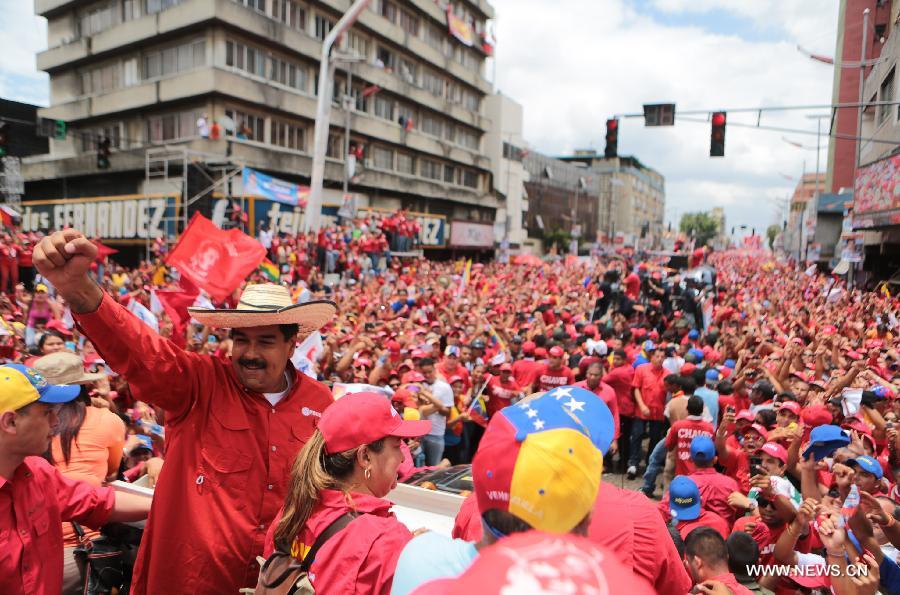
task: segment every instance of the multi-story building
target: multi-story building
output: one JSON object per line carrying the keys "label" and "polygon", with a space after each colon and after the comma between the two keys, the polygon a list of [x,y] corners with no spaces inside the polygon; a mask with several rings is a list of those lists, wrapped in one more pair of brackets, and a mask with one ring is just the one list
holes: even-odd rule
{"label": "multi-story building", "polygon": [[790,212],[784,233],[783,248],[787,255],[801,261],[805,261],[808,255],[808,248],[815,234],[817,210],[817,197],[824,191],[825,183],[825,173],[804,173],[797,185],[790,201]]}
{"label": "multi-story building", "polygon": [[[859,98],[860,68],[852,66],[861,60],[864,12],[869,9],[869,27],[866,37],[865,60],[874,60],[879,58],[900,12],[900,2],[896,0],[841,0],[839,12],[832,99],[832,104],[858,104]],[[841,188],[853,188],[857,150],[857,108],[835,109],[835,120],[831,128],[838,137],[833,137],[829,145],[827,167],[826,192],[839,194]]]}
{"label": "multi-story building", "polygon": [[[50,104],[40,115],[67,121],[70,133],[66,141],[51,140],[51,155],[25,164],[26,200],[117,195],[152,195],[184,191],[183,165],[199,162],[254,168],[296,184],[309,184],[321,43],[352,2],[344,0],[35,0],[35,12],[48,20],[48,49],[37,56],[38,68],[50,74]],[[342,204],[348,151],[361,158],[348,184],[358,208],[406,209],[442,219],[494,223],[498,202],[492,190],[491,163],[482,150],[482,138],[489,125],[482,102],[492,88],[484,76],[485,52],[481,36],[494,11],[485,0],[457,0],[443,8],[431,0],[374,0],[340,42],[325,173],[324,203]],[[99,139],[111,141],[110,168],[99,172],[95,158]],[[240,195],[239,175],[230,183],[221,183],[215,191]],[[175,150],[151,163],[146,152],[156,146]],[[445,228],[424,244],[434,246],[446,244],[449,234]],[[249,224],[261,221],[258,207]]]}
{"label": "multi-story building", "polygon": [[493,189],[501,200],[501,206],[497,210],[496,228],[495,233],[497,243],[515,251],[523,246],[527,238],[527,231],[524,224],[524,216],[528,209],[528,199],[525,189],[525,183],[530,178],[523,162],[528,153],[523,136],[523,107],[510,98],[498,93],[484,98],[485,115],[491,122],[491,127],[484,136],[483,147],[492,164]]}
{"label": "multi-story building", "polygon": [[575,238],[580,246],[593,245],[597,240],[599,213],[601,208],[598,179],[587,166],[577,163],[572,163],[534,152],[528,152],[523,161],[528,177],[525,188],[528,199],[528,207],[525,220],[528,238],[524,241],[528,251],[539,254],[550,249],[554,243],[565,252],[569,249],[571,239]]}
{"label": "multi-story building", "polygon": [[633,156],[621,156],[608,159],[591,150],[579,150],[574,155],[560,158],[569,162],[579,162],[588,166],[600,185],[599,192],[603,206],[598,211],[598,225],[602,238],[629,246],[659,247],[662,238],[665,209],[665,178],[660,173],[646,166]]}

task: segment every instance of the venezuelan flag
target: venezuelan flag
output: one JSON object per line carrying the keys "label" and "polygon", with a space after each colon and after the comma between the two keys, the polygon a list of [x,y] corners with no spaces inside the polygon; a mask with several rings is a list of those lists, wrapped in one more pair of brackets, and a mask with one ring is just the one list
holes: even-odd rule
{"label": "venezuelan flag", "polygon": [[268,259],[264,258],[262,262],[258,267],[259,271],[275,284],[279,281],[280,276],[278,267]]}
{"label": "venezuelan flag", "polygon": [[461,296],[465,291],[469,283],[471,276],[472,260],[468,259],[464,267],[462,277],[459,284],[457,292],[457,296]]}

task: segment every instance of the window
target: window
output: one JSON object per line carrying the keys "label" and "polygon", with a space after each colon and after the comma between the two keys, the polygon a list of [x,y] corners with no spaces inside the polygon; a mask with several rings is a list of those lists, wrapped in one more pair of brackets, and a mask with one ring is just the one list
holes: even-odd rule
{"label": "window", "polygon": [[122,148],[121,125],[119,122],[111,125],[97,128],[87,129],[80,130],[81,142],[81,148],[83,152],[88,152],[97,151],[99,140],[104,137],[109,139],[111,148],[116,149]]}
{"label": "window", "polygon": [[449,142],[456,142],[456,127],[449,122],[447,122],[443,127],[443,132],[445,140]]}
{"label": "window", "polygon": [[292,0],[273,0],[272,11],[272,18],[292,28],[300,31],[304,31],[306,27],[306,8]]}
{"label": "window", "polygon": [[470,149],[477,150],[479,149],[479,138],[478,134],[462,128],[458,128],[456,140],[457,144]]}
{"label": "window", "polygon": [[444,181],[451,184],[455,183],[456,177],[456,167],[449,165],[444,165]]}
{"label": "window", "polygon": [[462,104],[462,90],[461,86],[457,83],[453,82],[448,82],[447,87],[447,99],[453,103]]}
{"label": "window", "polygon": [[131,58],[123,61],[123,86],[128,87],[137,84],[139,80],[138,65],[138,58]]}
{"label": "window", "polygon": [[145,14],[153,14],[167,9],[180,4],[183,0],[146,0],[145,7]]}
{"label": "window", "polygon": [[147,142],[155,143],[196,137],[198,133],[196,122],[203,113],[196,110],[157,116],[152,116],[147,119]]}
{"label": "window", "polygon": [[504,142],[503,147],[503,158],[519,162],[523,161],[526,151],[507,142]]}
{"label": "window", "polygon": [[[879,100],[883,102],[892,102],[894,99],[894,78],[895,70],[892,68],[880,86]],[[888,114],[893,112],[892,106],[884,105],[880,105],[878,111],[878,115],[877,120],[879,125],[880,124],[887,120]]]}
{"label": "window", "polygon": [[396,57],[394,53],[382,46],[379,46],[376,53],[376,61],[375,65],[390,71],[393,71],[396,65]]}
{"label": "window", "polygon": [[422,126],[421,128],[424,133],[440,138],[442,135],[442,121],[431,115],[424,115],[422,118]]}
{"label": "window", "polygon": [[350,54],[355,54],[361,57],[366,58],[368,55],[368,42],[367,38],[353,31],[350,31],[347,37],[347,48]]}
{"label": "window", "polygon": [[412,155],[400,152],[397,152],[397,168],[396,166],[397,172],[411,175],[415,175],[415,159]]}
{"label": "window", "polygon": [[437,180],[442,180],[442,166],[440,163],[427,159],[422,159],[421,162],[422,167],[421,176],[427,178]]}
{"label": "window", "polygon": [[408,33],[413,36],[418,36],[419,30],[419,19],[409,11],[400,9],[399,12],[399,25]]}
{"label": "window", "polygon": [[334,25],[332,21],[325,16],[317,14],[315,18],[315,37],[321,40],[324,40],[330,32]]}
{"label": "window", "polygon": [[399,58],[399,68],[398,72],[402,79],[408,83],[413,84],[417,84],[418,65],[410,59],[404,58]]}
{"label": "window", "polygon": [[439,52],[443,52],[443,46],[446,36],[445,31],[429,22],[424,23],[422,28],[423,38],[427,45]]}
{"label": "window", "polygon": [[363,96],[363,87],[354,86],[351,90],[350,94],[354,101],[354,110],[361,112],[367,112],[367,98]]}
{"label": "window", "polygon": [[395,4],[390,0],[382,0],[381,5],[381,15],[392,23],[396,23],[397,13],[397,8]]}
{"label": "window", "polygon": [[266,0],[234,0],[239,4],[256,10],[260,12],[266,12]]}
{"label": "window", "polygon": [[235,123],[235,130],[225,132],[229,136],[233,135],[238,139],[251,140],[259,142],[265,142],[265,127],[264,118],[255,115],[229,109],[224,112]]}
{"label": "window", "polygon": [[478,112],[480,107],[480,100],[479,96],[474,93],[469,91],[463,90],[463,106],[468,109],[472,111]]}
{"label": "window", "polygon": [[[182,45],[148,52],[144,56],[144,66],[143,79],[149,79],[186,71],[206,64],[205,45],[204,39]],[[229,49],[226,44],[226,59],[228,59]]]}
{"label": "window", "polygon": [[477,189],[479,184],[479,177],[477,173],[473,170],[463,169],[461,182],[463,186],[471,188]]}
{"label": "window", "polygon": [[122,84],[122,66],[119,62],[98,67],[92,69],[81,73],[82,95],[88,95],[112,91],[121,88]]}
{"label": "window", "polygon": [[344,153],[343,136],[340,134],[333,133],[329,135],[326,157],[342,160],[344,159]]}
{"label": "window", "polygon": [[142,0],[124,0],[123,5],[123,20],[128,21],[136,19],[142,16],[141,12]]}
{"label": "window", "polygon": [[394,105],[394,101],[380,94],[375,94],[374,107],[374,115],[385,120],[393,120]]}
{"label": "window", "polygon": [[306,142],[305,135],[306,131],[304,127],[281,121],[272,120],[272,144],[291,149],[303,151],[306,147]]}
{"label": "window", "polygon": [[118,24],[120,16],[118,2],[113,0],[105,0],[105,1],[93,4],[80,14],[78,22],[79,34],[83,37],[91,36],[110,28]]}
{"label": "window", "polygon": [[423,70],[422,81],[422,86],[432,94],[437,97],[442,97],[444,90],[444,79],[432,71],[428,70]]}
{"label": "window", "polygon": [[393,156],[394,154],[392,150],[376,146],[373,151],[374,167],[379,169],[388,170],[393,170]]}
{"label": "window", "polygon": [[405,104],[399,103],[397,106],[397,121],[403,125],[410,120],[414,123],[410,127],[414,129],[418,127],[418,124],[416,112],[414,108]]}

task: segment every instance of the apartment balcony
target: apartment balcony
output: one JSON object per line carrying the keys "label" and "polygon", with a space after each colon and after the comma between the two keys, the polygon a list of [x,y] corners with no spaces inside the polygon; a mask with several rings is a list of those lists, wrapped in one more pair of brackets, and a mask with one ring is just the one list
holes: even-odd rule
{"label": "apartment balcony", "polygon": [[71,6],[77,4],[79,0],[34,0],[34,14],[41,16],[47,17],[60,10]]}
{"label": "apartment balcony", "polygon": [[64,65],[82,60],[88,57],[91,53],[91,46],[90,39],[83,38],[38,53],[36,56],[36,65],[38,70],[49,72]]}

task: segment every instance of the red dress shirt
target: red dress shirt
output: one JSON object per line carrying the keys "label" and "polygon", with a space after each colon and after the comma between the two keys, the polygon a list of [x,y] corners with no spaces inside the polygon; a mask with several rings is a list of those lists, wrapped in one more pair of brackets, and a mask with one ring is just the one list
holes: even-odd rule
{"label": "red dress shirt", "polygon": [[627,363],[619,367],[611,369],[608,373],[603,376],[602,381],[612,387],[616,394],[618,403],[618,410],[620,415],[628,417],[633,417],[635,413],[636,405],[633,395],[633,387],[634,369],[631,365]]}
{"label": "red dress shirt", "polygon": [[664,420],[664,414],[666,391],[663,382],[663,378],[670,373],[663,367],[657,369],[650,363],[640,365],[635,369],[633,387],[640,390],[644,404],[649,408],[650,412],[649,416],[643,416],[638,408],[635,409],[635,416],[640,419],[657,420]]}
{"label": "red dress shirt", "polygon": [[689,533],[695,529],[702,526],[711,527],[721,534],[724,539],[728,538],[730,531],[727,521],[717,514],[701,508],[700,516],[696,519],[692,520],[678,522],[676,527],[683,539],[686,539]]}
{"label": "red dress shirt", "polygon": [[110,488],[92,486],[84,482],[68,479],[41,457],[27,457],[15,471],[11,479],[0,477],[0,593],[7,595],[58,595],[62,589],[63,552],[62,521],[74,521],[92,528],[98,528],[105,523],[115,503],[114,491]]}
{"label": "red dress shirt", "polygon": [[135,398],[161,407],[166,411],[167,453],[136,562],[132,593],[230,593],[256,584],[259,568],[255,558],[262,554],[266,529],[283,505],[292,462],[313,431],[322,411],[334,401],[328,388],[291,368],[293,379],[291,391],[274,407],[260,394],[249,391],[238,380],[230,362],[181,350],[148,327],[106,294],[96,312],[74,316],[80,326],[112,369],[126,377]]}

